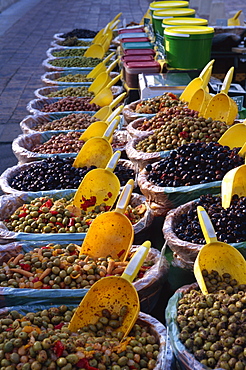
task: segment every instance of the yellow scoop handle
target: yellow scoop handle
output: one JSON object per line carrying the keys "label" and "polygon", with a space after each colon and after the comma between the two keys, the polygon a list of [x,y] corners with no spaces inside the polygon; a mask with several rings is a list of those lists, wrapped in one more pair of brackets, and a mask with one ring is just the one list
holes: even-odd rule
{"label": "yellow scoop handle", "polygon": [[130,200],[134,184],[134,180],[130,179],[132,180],[129,180],[125,187],[124,191],[122,192],[117,203],[115,211],[116,212],[123,214],[124,214],[127,206]]}
{"label": "yellow scoop handle", "polygon": [[92,116],[95,117],[101,120],[106,120],[112,113],[112,108],[113,108],[128,94],[125,92],[116,97],[108,106],[105,106],[103,107]]}
{"label": "yellow scoop handle", "polygon": [[229,90],[232,80],[234,71],[234,67],[231,67],[228,71],[224,79],[222,84],[220,93],[224,93],[227,94]]}
{"label": "yellow scoop handle", "polygon": [[149,251],[151,244],[148,240],[139,247],[127,265],[125,276],[108,276],[97,281],[90,289],[81,301],[72,318],[68,328],[73,332],[75,332],[79,329],[90,324],[95,324],[100,316],[103,309],[109,309],[111,312],[113,307],[115,312],[119,314],[121,307],[126,304],[128,307],[128,311],[120,329],[114,329],[123,331],[124,337],[128,334],[135,322],[139,314],[140,306],[139,298],[135,288],[131,283],[137,274]]}
{"label": "yellow scoop handle", "polygon": [[218,242],[214,228],[210,219],[207,213],[203,207],[202,206],[198,206],[197,209],[198,213],[198,217],[203,234],[207,244],[209,243]]}
{"label": "yellow scoop handle", "polygon": [[87,78],[94,78],[99,74],[104,71],[106,71],[106,66],[105,66],[108,61],[114,56],[115,52],[110,53],[105,59],[96,66],[95,66],[93,70],[88,73]]}
{"label": "yellow scoop handle", "polygon": [[110,89],[113,85],[117,83],[121,77],[121,74],[120,74],[117,76],[108,83],[110,84],[106,85],[102,90],[101,89],[98,93],[90,102],[91,104],[94,103],[99,105],[100,106],[108,105],[109,102],[109,104],[111,103],[113,99],[113,95],[111,90]]}

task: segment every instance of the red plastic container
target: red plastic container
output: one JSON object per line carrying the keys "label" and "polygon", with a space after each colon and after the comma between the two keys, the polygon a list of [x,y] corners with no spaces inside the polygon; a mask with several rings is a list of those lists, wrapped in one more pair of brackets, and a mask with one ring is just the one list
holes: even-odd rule
{"label": "red plastic container", "polygon": [[146,42],[150,41],[148,37],[141,37],[137,38],[123,38],[119,41],[122,43],[127,42]]}
{"label": "red plastic container", "polygon": [[150,55],[154,56],[156,54],[155,50],[151,49],[128,49],[124,50],[124,55]]}
{"label": "red plastic container", "polygon": [[141,27],[128,28],[119,30],[118,32],[119,34],[126,33],[144,32],[144,27],[139,26]]}
{"label": "red plastic container", "polygon": [[121,57],[123,63],[124,62],[135,62],[150,61],[154,60],[154,56],[152,55],[126,55]]}
{"label": "red plastic container", "polygon": [[123,76],[128,87],[131,88],[137,88],[139,87],[138,74],[143,73],[160,73],[161,69],[161,66],[157,61],[153,60],[152,61],[128,62],[124,62],[123,67],[124,67],[123,72]]}

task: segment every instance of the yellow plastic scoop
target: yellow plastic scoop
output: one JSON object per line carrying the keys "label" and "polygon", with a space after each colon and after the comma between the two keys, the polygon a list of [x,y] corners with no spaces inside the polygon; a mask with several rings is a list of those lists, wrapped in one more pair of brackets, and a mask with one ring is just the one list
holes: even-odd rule
{"label": "yellow plastic scoop", "polygon": [[212,98],[212,96],[204,89],[206,88],[211,76],[212,71],[212,67],[210,67],[203,80],[200,88],[197,90],[195,92],[191,98],[189,104],[188,103],[188,108],[193,110],[198,111],[200,116],[203,116],[205,110],[209,102]]}
{"label": "yellow plastic scoop", "polygon": [[107,69],[106,71],[100,73],[95,79],[89,87],[88,90],[94,92],[95,95],[112,80],[109,74],[114,68],[117,64],[118,63],[118,59],[114,60]]}
{"label": "yellow plastic scoop", "polygon": [[139,247],[127,266],[122,276],[108,276],[97,281],[88,291],[75,312],[68,327],[73,332],[90,324],[95,324],[102,315],[102,310],[107,309],[110,313],[114,312],[119,315],[122,313],[122,307],[127,308],[122,324],[119,328],[114,330],[123,332],[123,338],[127,336],[139,315],[140,305],[138,294],[132,283],[145,259],[149,251],[151,244],[148,240]]}
{"label": "yellow plastic scoop", "polygon": [[106,51],[105,50],[102,44],[96,43],[98,44],[93,44],[88,48],[84,54],[85,57],[98,58],[102,59],[104,56]]}
{"label": "yellow plastic scoop", "polygon": [[94,169],[87,173],[83,179],[80,185],[75,194],[73,201],[73,205],[85,211],[86,213],[92,211],[97,206],[103,203],[110,209],[113,205],[120,191],[120,182],[117,176],[113,172],[117,164],[121,154],[120,151],[116,151],[108,163],[105,169],[101,168]]}
{"label": "yellow plastic scoop", "polygon": [[94,137],[85,142],[85,143],[80,150],[73,163],[73,167],[82,167],[86,166],[89,167],[93,165],[99,168],[104,168],[107,164],[113,153],[113,150],[109,142],[109,140],[118,124],[119,124],[120,118],[116,117],[111,123],[106,130],[102,137]]}
{"label": "yellow plastic scoop", "polygon": [[106,212],[98,215],[92,222],[81,247],[80,254],[87,254],[94,258],[104,257],[105,256],[110,255],[114,258],[118,258],[123,262],[126,258],[133,241],[134,233],[133,227],[129,219],[124,214],[132,193],[134,182],[133,180],[129,180],[127,184],[125,185],[117,203],[115,211]]}
{"label": "yellow plastic scoop", "polygon": [[237,280],[239,284],[246,284],[246,262],[242,254],[235,248],[225,243],[218,241],[211,221],[207,213],[203,207],[198,206],[197,209],[200,225],[207,244],[200,249],[194,264],[194,274],[198,284],[203,294],[209,294],[202,274],[203,268],[210,272],[213,270],[217,271],[221,275],[225,273],[229,273],[233,279]]}
{"label": "yellow plastic scoop", "polygon": [[[97,121],[92,123],[82,134],[79,139],[80,140],[86,141],[90,139],[91,138],[99,136],[103,136],[104,133],[110,123],[114,118],[120,114],[124,106],[122,105],[121,105],[113,111],[113,113],[104,121]],[[111,139],[109,139],[110,144],[112,139],[112,136]]]}
{"label": "yellow plastic scoop", "polygon": [[102,107],[110,104],[113,100],[113,94],[111,90],[111,87],[117,83],[121,77],[121,74],[119,74],[113,79],[101,90],[98,93],[90,102],[91,104],[94,103]]}
{"label": "yellow plastic scoop", "polygon": [[[127,93],[125,92],[116,97],[108,106],[105,106],[103,107],[92,116],[95,117],[101,120],[104,120],[109,119],[107,118],[117,110],[113,111],[112,110],[120,101],[126,97]],[[121,112],[123,108],[124,107],[122,107]]]}
{"label": "yellow plastic scoop", "polygon": [[110,53],[105,59],[94,67],[92,71],[91,70],[87,76],[87,78],[96,78],[101,72],[106,71],[107,67],[106,66],[107,62],[114,56],[115,52]]}
{"label": "yellow plastic scoop", "polygon": [[216,94],[210,101],[204,113],[204,118],[211,118],[214,120],[224,121],[229,125],[233,124],[238,112],[237,107],[234,103],[235,103],[227,94],[233,77],[234,67],[231,67],[227,73],[223,82],[220,93]]}
{"label": "yellow plastic scoop", "polygon": [[218,141],[219,143],[220,144],[224,146],[229,146],[231,150],[232,149],[236,147],[242,147],[244,144],[246,140],[246,125],[242,123],[239,123],[234,125],[227,129],[223,135],[222,135]]}
{"label": "yellow plastic scoop", "polygon": [[231,201],[233,195],[236,194],[240,197],[242,196],[246,196],[246,166],[245,164],[230,170],[226,173],[222,180],[221,190],[222,206],[222,207],[226,209],[226,208],[230,207]]}
{"label": "yellow plastic scoop", "polygon": [[231,19],[230,17],[227,21],[227,25],[230,26],[240,26],[240,22],[239,17],[242,12],[242,10],[239,10],[239,11],[235,13],[235,14]]}
{"label": "yellow plastic scoop", "polygon": [[189,103],[191,99],[195,92],[196,91],[200,88],[207,73],[211,73],[209,69],[213,64],[215,60],[213,59],[207,64],[201,72],[199,76],[191,81],[186,87],[180,96],[180,100],[184,101]]}

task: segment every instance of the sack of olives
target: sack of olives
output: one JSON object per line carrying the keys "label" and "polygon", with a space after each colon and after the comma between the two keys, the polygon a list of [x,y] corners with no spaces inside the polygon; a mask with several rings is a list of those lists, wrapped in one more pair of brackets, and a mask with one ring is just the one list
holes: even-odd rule
{"label": "sack of olives", "polygon": [[[36,99],[51,98],[56,97],[60,98],[72,96],[79,97],[87,97],[91,99],[96,95],[92,92],[88,91],[88,89],[90,85],[89,81],[87,84],[73,86],[75,85],[71,84],[54,86],[49,86],[40,88],[35,90],[34,95],[38,98]],[[123,91],[123,87],[121,86],[112,86],[111,89],[114,98],[121,94]]]}
{"label": "sack of olives", "polygon": [[[23,240],[29,240],[33,241],[40,240],[53,242],[54,241],[82,241],[84,238],[88,229],[94,218],[99,214],[107,210],[103,205],[95,207],[95,211],[90,211],[87,215],[82,210],[80,217],[76,216],[65,207],[70,204],[71,200],[75,193],[74,189],[67,190],[57,190],[46,192],[21,193],[9,195],[4,195],[0,197],[0,241],[4,243],[8,241]],[[143,234],[153,219],[151,211],[144,203],[140,203],[137,207],[130,205],[142,201],[138,194],[132,194],[130,203],[125,211],[132,224],[138,238],[142,238]]]}
{"label": "sack of olives", "polygon": [[93,117],[94,112],[88,111],[84,113],[62,112],[55,112],[40,114],[30,115],[25,117],[20,123],[20,127],[24,134],[30,134],[39,132],[52,131],[57,131],[80,130],[84,130],[92,123],[98,120],[97,118]]}
{"label": "sack of olives", "polygon": [[151,133],[147,133],[149,134],[144,134],[130,140],[128,142],[126,145],[126,153],[129,159],[141,170],[147,165],[147,164],[156,162],[162,158],[166,157],[170,152],[170,151],[151,152],[151,153],[138,150],[136,150],[136,147],[138,143],[151,135]]}
{"label": "sack of olives", "polygon": [[82,146],[83,146],[84,142],[79,139],[82,133],[82,129],[81,131],[53,131],[39,132],[23,135],[19,135],[12,143],[12,149],[14,154],[18,160],[20,165],[21,164],[38,160],[50,157],[56,155],[60,157],[76,157]]}
{"label": "sack of olives", "polygon": [[[42,194],[52,194],[56,188],[58,190],[65,189],[77,189],[86,174],[90,171],[95,168],[94,166],[78,168],[73,167],[74,157],[70,154],[60,155],[56,154],[47,156],[45,158],[34,161],[16,165],[5,170],[0,177],[0,186],[3,192],[9,194],[11,193],[20,194],[28,192],[34,192],[34,193],[42,191]],[[120,182],[121,187],[125,185],[129,179],[133,179],[135,182],[135,187],[137,186],[136,179],[136,172],[134,164],[128,160],[120,159],[118,162],[114,171]]]}
{"label": "sack of olives", "polygon": [[[221,277],[217,275],[221,282],[226,288],[214,293],[203,295],[198,287],[196,283],[184,286],[177,290],[174,295],[170,298],[165,311],[166,324],[168,328],[173,351],[181,369],[187,370],[218,369],[244,369],[246,364],[243,352],[245,349],[245,331],[241,329],[245,324],[244,321],[245,302],[246,294],[245,284],[238,285],[235,279],[231,279],[230,275],[226,273]],[[211,279],[215,276],[216,270],[211,276]],[[226,284],[223,282],[227,280]]]}
{"label": "sack of olives", "polygon": [[[112,368],[122,369],[129,366],[140,369],[171,370],[174,359],[167,331],[164,325],[152,316],[140,312],[136,321],[126,340],[128,356],[124,356],[124,344],[120,343],[120,327],[117,336],[112,336],[109,331],[105,336],[104,325],[100,325],[101,331],[96,328],[94,332],[81,328],[77,333],[71,333],[68,329],[68,325],[77,307],[73,303],[66,305],[61,302],[61,304],[21,305],[14,307],[7,307],[0,310],[1,332],[4,350],[1,361],[4,368],[39,369],[54,369],[71,370],[80,368],[87,369],[106,369],[105,363]],[[98,325],[106,318],[106,314],[110,317],[114,314],[107,310],[101,314]],[[14,327],[9,333],[3,329],[9,329],[9,325]],[[10,341],[13,333],[15,340]],[[121,355],[119,357],[119,350],[122,346]],[[104,341],[108,346],[101,346]],[[145,352],[140,350],[146,346]],[[148,358],[145,354],[148,349]],[[96,325],[90,325],[94,329]],[[30,333],[27,329],[33,329]]]}
{"label": "sack of olives", "polygon": [[[56,86],[62,85],[66,85],[66,86],[70,84],[73,86],[82,85],[87,85],[88,83],[92,83],[94,79],[92,78],[87,78],[88,72],[84,70],[76,70],[76,69],[72,71],[52,72],[47,72],[41,76],[41,79],[44,85],[51,86],[58,85]],[[110,72],[110,76],[112,79],[118,75],[118,73],[116,72]]]}
{"label": "sack of olives", "polygon": [[[78,57],[72,58],[59,58],[51,57],[53,58],[48,58],[42,61],[42,66],[47,72],[60,71],[64,71],[78,69],[84,71],[88,73],[98,64],[103,60],[96,58],[93,58],[93,59],[97,60],[94,62],[91,60],[92,58],[88,58],[87,64],[85,61]],[[59,62],[54,62],[54,61],[59,59]]]}
{"label": "sack of olives", "polygon": [[69,114],[74,113],[88,113],[93,114],[101,108],[95,104],[90,104],[91,98],[75,97],[66,97],[64,98],[52,98],[34,99],[30,101],[27,105],[27,109],[31,114],[38,115],[49,113],[55,113],[61,117],[63,117],[65,113]]}
{"label": "sack of olives", "polygon": [[228,243],[238,249],[246,259],[246,253],[245,216],[242,211],[243,205],[246,201],[244,197],[240,199],[234,197],[234,201],[228,209],[222,208],[221,201],[221,197],[214,195],[208,194],[202,196],[198,199],[189,202],[169,211],[164,222],[162,231],[167,244],[177,257],[177,263],[186,268],[192,269],[196,257],[202,246],[206,243],[199,223],[196,209],[198,205],[203,206],[209,214],[217,235],[219,241]]}
{"label": "sack of olives", "polygon": [[[59,303],[62,297],[64,305],[68,303],[73,299],[72,303],[79,304],[81,299],[95,282],[108,274],[117,275],[121,275],[126,267],[118,266],[116,261],[113,269],[106,258],[101,258],[96,261],[85,256],[78,257],[80,245],[71,243],[66,244],[62,243],[57,244],[40,242],[34,241],[30,242],[8,243],[1,248],[0,261],[0,283],[2,299],[0,303],[1,307],[13,305],[36,303]],[[138,274],[133,283],[139,295],[141,310],[147,313],[152,311],[158,300],[160,292],[167,277],[169,265],[163,254],[155,248],[151,248]],[[130,251],[129,259],[139,246],[133,245]],[[71,289],[73,289],[73,298],[71,298]]]}

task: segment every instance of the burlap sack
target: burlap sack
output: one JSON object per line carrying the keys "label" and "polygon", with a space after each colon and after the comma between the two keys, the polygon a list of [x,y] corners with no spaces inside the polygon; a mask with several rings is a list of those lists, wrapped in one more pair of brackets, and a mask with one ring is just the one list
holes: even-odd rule
{"label": "burlap sack", "polygon": [[126,152],[128,157],[139,169],[140,170],[144,169],[147,164],[153,163],[158,161],[167,156],[170,152],[171,151],[164,151],[149,153],[138,151],[135,149],[137,144],[144,139],[151,135],[151,133],[147,133],[149,134],[142,134],[141,136],[134,138],[130,140],[129,141],[126,146]]}

